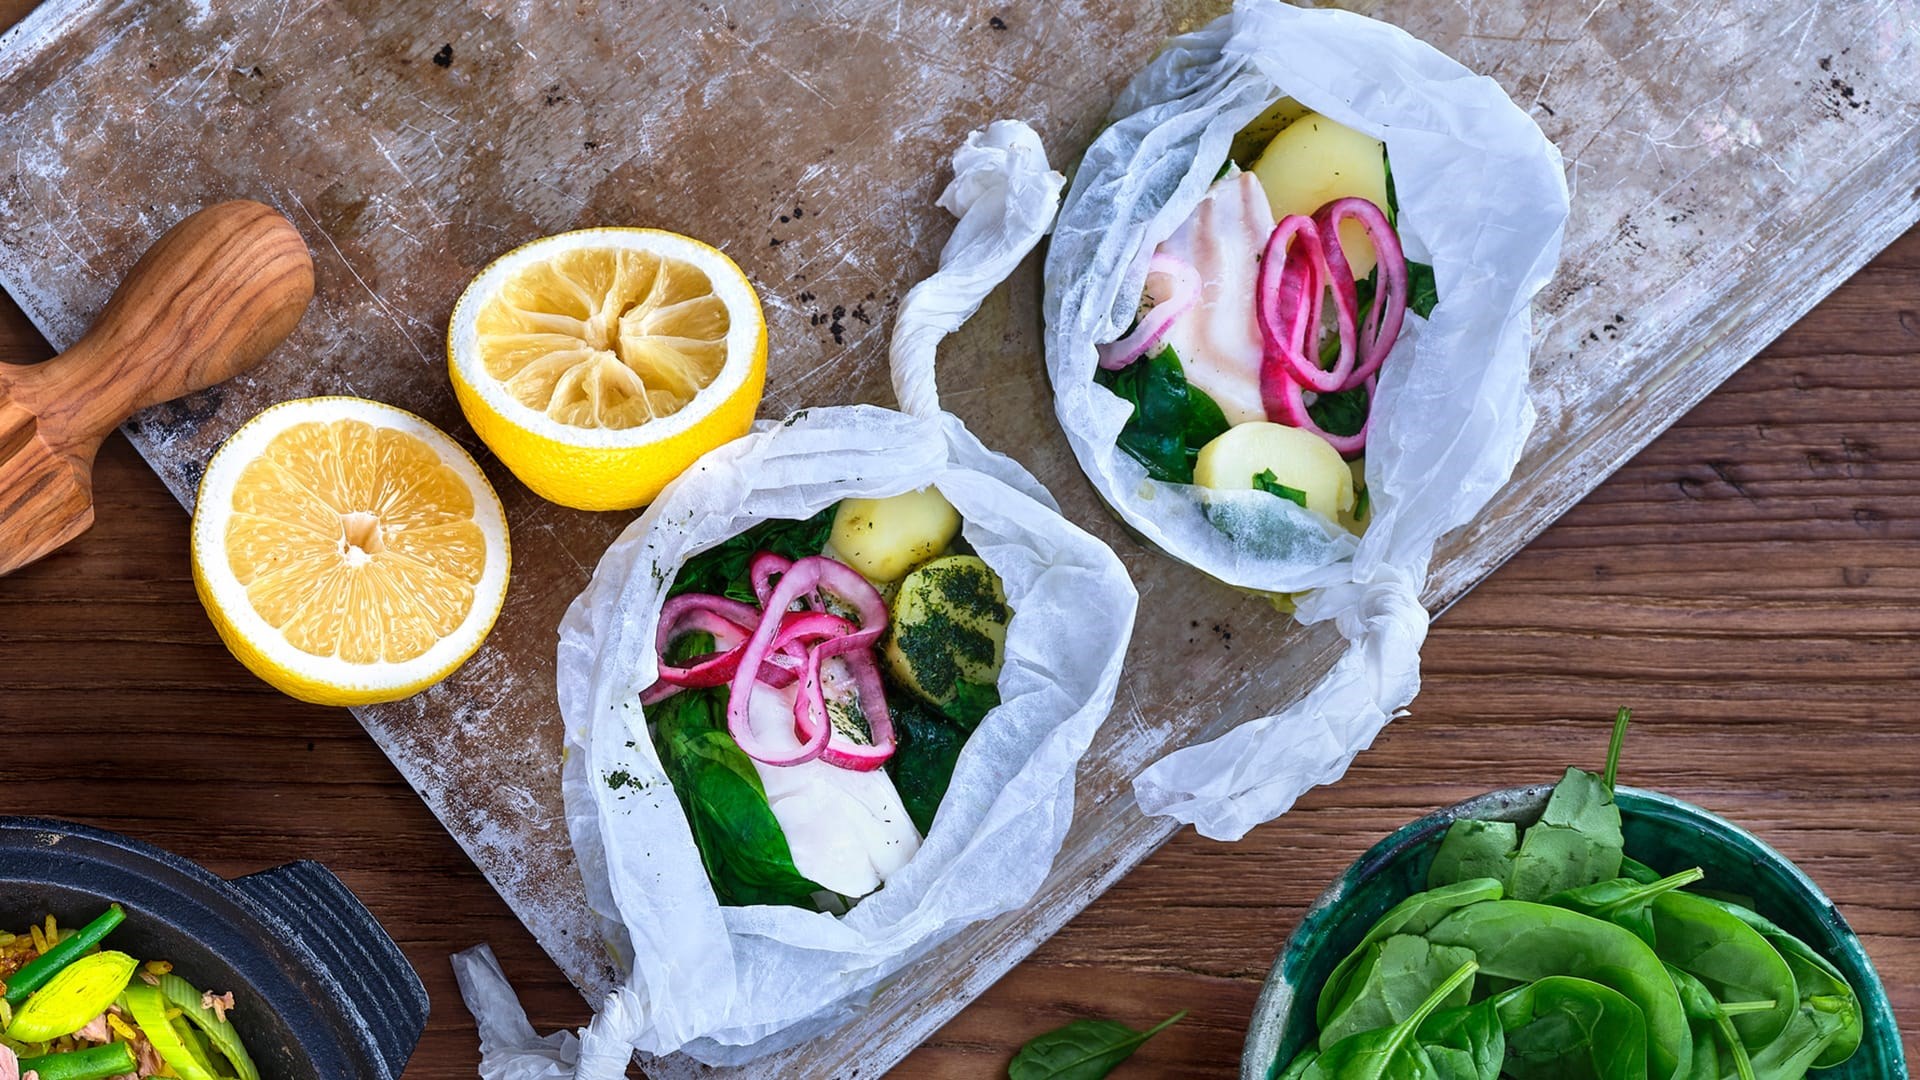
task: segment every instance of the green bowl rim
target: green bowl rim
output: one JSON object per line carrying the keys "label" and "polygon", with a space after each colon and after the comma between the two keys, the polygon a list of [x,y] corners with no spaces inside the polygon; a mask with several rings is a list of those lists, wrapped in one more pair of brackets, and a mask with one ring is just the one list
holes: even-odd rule
{"label": "green bowl rim", "polygon": [[[1305,932],[1317,930],[1354,885],[1372,876],[1406,850],[1437,838],[1455,820],[1468,817],[1496,817],[1526,804],[1543,804],[1553,785],[1541,784],[1495,790],[1443,807],[1414,820],[1370,847],[1315,899],[1291,933],[1274,961],[1251,1016],[1240,1069],[1241,1080],[1269,1080],[1295,992],[1283,970]],[[1880,976],[1850,924],[1820,887],[1794,863],[1750,831],[1709,810],[1660,792],[1619,785],[1615,791],[1623,809],[1636,814],[1666,811],[1750,847],[1782,873],[1812,917],[1833,929],[1848,960],[1868,977],[1868,984],[1855,988],[1864,1006],[1870,1030],[1893,1033],[1890,1049],[1900,1078],[1907,1075],[1903,1042]]]}

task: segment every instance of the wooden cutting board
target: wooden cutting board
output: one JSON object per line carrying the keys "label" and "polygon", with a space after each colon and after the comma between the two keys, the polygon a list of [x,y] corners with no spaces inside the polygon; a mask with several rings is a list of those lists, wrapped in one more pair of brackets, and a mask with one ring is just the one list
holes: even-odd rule
{"label": "wooden cutting board", "polygon": [[[1032,120],[1063,166],[1088,142],[1120,84],[1166,37],[1222,11],[1219,0],[1003,5],[945,0],[526,5],[505,3],[53,0],[0,40],[0,279],[56,346],[70,345],[144,246],[193,207],[239,195],[278,204],[305,233],[319,264],[319,298],[293,339],[251,376],[137,418],[128,434],[184,502],[218,441],[267,403],[314,393],[359,393],[414,409],[470,442],[443,376],[443,326],[461,285],[496,254],[537,235],[590,224],[647,224],[690,232],[728,249],[762,288],[773,342],[765,417],[815,403],[889,400],[883,351],[893,303],[933,265],[949,225],[932,204],[956,140],[993,117]],[[1427,597],[1442,607],[1493,568],[1920,216],[1920,15],[1909,0],[1786,7],[1749,1],[1673,5],[1582,0],[1416,0],[1393,4],[1350,5],[1400,24],[1504,84],[1566,153],[1575,206],[1560,278],[1541,299],[1534,375],[1541,420],[1513,484],[1480,521],[1444,543]],[[1030,908],[967,931],[888,985],[846,1032],[728,1074],[869,1076],[891,1064],[1168,836],[1169,828],[1132,810],[1127,778],[1165,750],[1284,704],[1323,672],[1337,644],[1328,631],[1306,632],[1133,542],[1097,504],[1054,425],[1038,353],[1038,272],[1031,262],[944,351],[948,403],[989,443],[1018,457],[1052,487],[1070,516],[1112,541],[1140,582],[1144,614],[1120,703],[1082,770],[1079,817],[1049,884]],[[495,466],[518,555],[508,607],[486,649],[449,682],[411,701],[359,711],[360,720],[577,985],[595,995],[612,979],[585,908],[558,804],[558,722],[551,696],[553,626],[627,515],[587,515],[544,505]],[[707,1071],[673,1060],[649,1071],[679,1077]]]}

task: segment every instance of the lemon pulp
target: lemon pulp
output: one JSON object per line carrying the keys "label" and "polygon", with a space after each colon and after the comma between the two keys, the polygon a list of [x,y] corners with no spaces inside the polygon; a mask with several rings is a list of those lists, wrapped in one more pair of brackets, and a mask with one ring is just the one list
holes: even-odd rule
{"label": "lemon pulp", "polygon": [[472,610],[487,558],[487,543],[468,483],[414,434],[350,419],[299,422],[274,435],[259,456],[246,464],[234,485],[224,542],[227,561],[255,613],[300,652],[354,664],[399,663],[417,659],[461,627]]}
{"label": "lemon pulp", "polygon": [[518,269],[476,314],[475,343],[483,369],[520,403],[570,427],[628,429],[677,412],[715,379],[727,361],[730,313],[705,272],[693,264],[645,250],[603,247],[570,249]]}

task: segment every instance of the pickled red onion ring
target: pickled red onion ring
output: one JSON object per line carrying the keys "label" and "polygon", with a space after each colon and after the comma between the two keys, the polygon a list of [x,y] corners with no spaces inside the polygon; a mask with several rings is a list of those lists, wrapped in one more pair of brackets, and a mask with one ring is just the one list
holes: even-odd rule
{"label": "pickled red onion ring", "polygon": [[[1265,348],[1262,370],[1263,399],[1271,397],[1270,383],[1277,365],[1290,379],[1315,392],[1335,392],[1348,382],[1355,362],[1355,326],[1357,297],[1350,273],[1341,277],[1330,268],[1322,232],[1312,217],[1290,215],[1277,224],[1264,252],[1256,285],[1255,312]],[[1340,350],[1332,370],[1320,367],[1319,342],[1324,294],[1332,288]]]}
{"label": "pickled red onion ring", "polygon": [[1184,260],[1168,254],[1156,253],[1151,258],[1145,283],[1145,295],[1153,305],[1139,320],[1132,332],[1120,339],[1098,347],[1100,368],[1112,371],[1123,370],[1147,353],[1163,339],[1175,320],[1192,308],[1199,300],[1202,284],[1197,270]]}
{"label": "pickled red onion ring", "polygon": [[[1375,250],[1380,280],[1364,325],[1359,329],[1359,360],[1338,391],[1360,386],[1377,372],[1396,341],[1402,327],[1410,293],[1409,269],[1397,234],[1378,205],[1359,197],[1345,197],[1326,204],[1313,216],[1323,238],[1325,261],[1333,273],[1337,290],[1342,283],[1351,295],[1356,285],[1338,239],[1338,225],[1349,218],[1360,222]],[[1357,308],[1350,297],[1350,308]]]}

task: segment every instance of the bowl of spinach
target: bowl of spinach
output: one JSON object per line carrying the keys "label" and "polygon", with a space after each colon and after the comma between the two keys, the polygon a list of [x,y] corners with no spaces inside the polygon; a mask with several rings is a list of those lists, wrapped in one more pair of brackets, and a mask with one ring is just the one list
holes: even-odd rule
{"label": "bowl of spinach", "polygon": [[1628,714],[1621,711],[1604,773],[1570,769],[1558,784],[1505,789],[1460,802],[1408,824],[1366,852],[1313,905],[1278,957],[1255,1009],[1243,1055],[1242,1080],[1341,1080],[1346,1077],[1551,1078],[1702,1080],[1891,1080],[1908,1076],[1900,1036],[1881,982],[1853,930],[1816,884],[1763,840],[1711,812],[1665,795],[1613,783]]}

